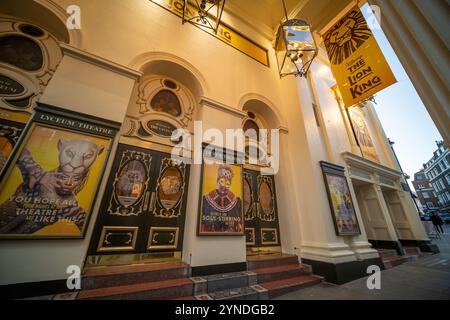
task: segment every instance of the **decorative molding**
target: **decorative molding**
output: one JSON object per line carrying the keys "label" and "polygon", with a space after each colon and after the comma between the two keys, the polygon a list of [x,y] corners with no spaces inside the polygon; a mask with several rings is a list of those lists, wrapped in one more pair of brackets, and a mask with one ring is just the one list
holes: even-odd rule
{"label": "decorative molding", "polygon": [[[117,226],[104,226],[101,233],[100,240],[98,244],[97,252],[111,252],[126,251],[130,251],[135,250],[136,242],[139,227]],[[109,237],[116,233],[122,235],[129,236],[129,240],[124,243],[124,245],[115,247],[114,246],[108,247],[111,243]]]}
{"label": "decorative molding", "polygon": [[[54,1],[52,0],[34,0],[35,2],[44,7],[53,13],[61,22],[66,27],[66,22],[69,17],[69,15],[64,8],[63,8]],[[83,35],[80,29],[73,29],[67,31],[68,33],[70,44],[72,47],[82,48],[83,42]]]}
{"label": "decorative molding", "polygon": [[344,159],[346,163],[353,167],[357,167],[366,171],[377,173],[383,177],[392,179],[395,181],[402,178],[402,173],[398,171],[392,169],[355,155],[349,152],[345,152],[341,154]]}
{"label": "decorative molding", "polygon": [[[275,123],[274,127],[284,128],[288,128],[286,122],[278,111],[274,103],[264,96],[260,94],[256,93],[248,93],[241,97],[238,103],[238,107],[242,110],[243,110],[246,103],[251,100],[256,100],[261,102],[267,106],[269,108],[273,115],[273,119]],[[264,121],[268,121],[267,117]]]}
{"label": "decorative molding", "polygon": [[142,76],[142,72],[135,70],[130,68],[92,54],[70,45],[63,43],[60,46],[64,54],[71,57],[91,64],[102,68],[106,70],[111,71],[115,73],[120,74],[129,78],[135,80]]}
{"label": "decorative molding", "polygon": [[199,104],[202,106],[206,106],[217,109],[223,112],[226,112],[232,115],[241,119],[242,119],[246,116],[246,112],[237,109],[221,103],[210,98],[203,96],[200,101]]}
{"label": "decorative molding", "polygon": [[146,66],[153,62],[158,61],[166,61],[177,65],[187,70],[198,83],[199,90],[198,94],[201,96],[209,94],[210,90],[206,79],[200,71],[196,67],[186,60],[183,59],[176,55],[170,53],[164,52],[145,52],[135,57],[128,65],[131,68],[135,70],[139,70],[145,73]]}

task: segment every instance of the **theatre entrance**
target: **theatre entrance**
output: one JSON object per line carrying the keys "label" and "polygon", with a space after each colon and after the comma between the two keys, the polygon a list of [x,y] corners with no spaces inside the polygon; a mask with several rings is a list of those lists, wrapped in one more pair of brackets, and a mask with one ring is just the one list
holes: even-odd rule
{"label": "theatre entrance", "polygon": [[262,175],[259,170],[244,169],[244,201],[245,229],[247,252],[247,256],[256,255],[277,254],[281,253],[278,213],[277,207],[275,183],[274,176]]}
{"label": "theatre entrance", "polygon": [[172,160],[170,154],[154,151],[125,144],[119,144],[103,198],[88,253],[87,267],[93,266],[131,264],[136,263],[173,261],[180,260],[183,241],[187,192],[189,177],[189,166],[183,163]]}
{"label": "theatre entrance", "polygon": [[[100,207],[97,220],[88,251],[87,267],[102,265],[124,265],[140,263],[181,261],[182,253],[190,165],[172,158],[171,153],[177,141],[172,141],[172,133],[179,128],[193,133],[193,125],[191,121],[194,117],[195,101],[190,89],[176,80],[169,77],[152,73],[152,69],[149,65],[142,77],[136,82],[127,112],[121,128],[121,135]],[[163,70],[179,70],[177,66],[163,63]]]}

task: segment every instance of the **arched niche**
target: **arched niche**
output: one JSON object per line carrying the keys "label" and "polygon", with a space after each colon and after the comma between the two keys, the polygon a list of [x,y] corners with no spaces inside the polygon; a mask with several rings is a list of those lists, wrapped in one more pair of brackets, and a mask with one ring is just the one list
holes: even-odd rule
{"label": "arched niche", "polygon": [[[11,86],[11,88],[3,90],[0,94],[0,108],[27,113],[31,113],[35,103],[42,94],[56,70],[63,56],[60,47],[60,43],[66,43],[76,47],[81,47],[81,30],[68,30],[66,23],[69,15],[63,7],[50,0],[17,0],[13,1],[0,1],[0,48],[2,52],[0,59],[0,65],[3,88]],[[25,58],[31,54],[33,58]]]}
{"label": "arched niche", "polygon": [[130,62],[129,67],[135,70],[140,70],[145,75],[149,75],[156,74],[166,76],[176,80],[188,88],[192,93],[196,102],[200,101],[203,96],[209,96],[209,88],[205,79],[201,72],[190,63],[187,61],[179,57],[169,53],[163,52],[149,52],[138,55]]}
{"label": "arched niche", "polygon": [[62,58],[62,53],[59,45],[60,41],[52,34],[45,29],[38,26],[28,21],[22,20],[18,18],[4,17],[0,17],[0,107],[9,110],[30,113],[35,103],[42,94],[56,70]]}
{"label": "arched niche", "polygon": [[153,60],[154,54],[145,55],[146,60],[142,56],[133,63],[133,68],[138,68],[142,75],[135,85],[122,131],[122,136],[149,142],[157,143],[161,145],[172,146],[179,142],[171,140],[171,133],[177,129],[183,129],[193,134],[193,123],[196,107],[204,92],[203,85],[196,75],[183,65],[174,62],[175,58]]}
{"label": "arched niche", "polygon": [[[268,158],[271,154],[271,148],[272,138],[270,129],[279,129],[279,123],[278,119],[269,106],[260,100],[255,99],[251,99],[245,102],[242,109],[246,114],[242,121],[242,127],[246,136],[245,145],[245,151],[246,161],[252,164],[256,164],[262,166],[266,166],[270,164]],[[265,136],[259,131],[264,129],[267,130],[267,136]]]}
{"label": "arched niche", "polygon": [[9,16],[32,24],[46,30],[58,39],[58,41],[70,44],[77,47],[81,47],[81,30],[68,30],[66,26],[66,22],[69,16],[66,11],[66,9],[61,7],[52,1],[46,0],[36,0],[32,1],[28,0],[16,0],[12,1],[0,1],[0,11],[2,16]]}

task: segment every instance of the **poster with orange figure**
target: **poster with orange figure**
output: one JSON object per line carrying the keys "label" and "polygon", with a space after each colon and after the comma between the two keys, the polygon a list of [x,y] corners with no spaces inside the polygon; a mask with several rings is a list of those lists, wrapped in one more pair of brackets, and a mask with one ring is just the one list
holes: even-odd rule
{"label": "poster with orange figure", "polygon": [[18,141],[27,122],[29,117],[26,113],[16,112],[0,108],[0,173],[6,164],[9,157],[12,153],[14,147]]}
{"label": "poster with orange figure", "polygon": [[321,162],[321,165],[331,211],[337,237],[338,236],[349,236],[360,235],[361,233],[352,197],[345,173],[345,169],[343,167],[329,163]]}
{"label": "poster with orange figure", "polygon": [[[37,111],[19,146],[12,156],[12,162],[2,175],[0,186],[0,238],[27,238],[38,239],[61,238],[83,238],[87,226],[109,151],[112,137],[115,133],[108,128],[62,115],[42,112],[36,107]],[[109,132],[112,136],[105,135],[98,132]]]}
{"label": "poster with orange figure", "polygon": [[198,231],[199,235],[244,235],[243,199],[243,171],[242,166],[234,164],[204,164],[202,172],[202,180],[200,206],[199,225]]}

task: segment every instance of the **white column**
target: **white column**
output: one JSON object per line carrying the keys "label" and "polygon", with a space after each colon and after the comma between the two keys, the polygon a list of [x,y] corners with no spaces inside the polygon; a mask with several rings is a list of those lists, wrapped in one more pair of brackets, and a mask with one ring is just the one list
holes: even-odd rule
{"label": "white column", "polygon": [[[361,235],[357,236],[349,237],[347,242],[352,250],[354,251],[358,259],[361,260],[380,257],[377,250],[373,249],[371,244],[368,241],[368,239],[361,213],[352,181],[348,172],[347,173],[347,180],[349,187],[354,206],[357,219],[360,227]],[[349,165],[347,170],[350,170]]]}
{"label": "white column", "polygon": [[[403,191],[396,191],[399,198],[400,203],[407,219],[413,235],[415,240],[424,241],[430,241],[427,235],[422,222],[417,211],[413,201],[414,201],[408,193]],[[404,239],[407,240],[409,239]]]}
{"label": "white column", "polygon": [[[450,96],[448,85],[450,81],[450,62],[448,58],[448,49],[450,45],[450,36],[446,27],[450,17],[447,1],[437,0],[369,0],[370,4],[377,5],[381,8],[381,26],[425,105],[430,115],[447,144],[450,144],[450,110],[448,103]],[[407,111],[407,106],[405,106],[405,114]]]}
{"label": "white column", "polygon": [[398,241],[398,237],[393,223],[390,215],[389,210],[384,197],[383,193],[379,184],[379,177],[377,176],[374,178],[378,181],[377,184],[374,184],[373,187],[379,203],[380,207],[382,213],[387,226],[388,231],[390,239],[393,241]]}

